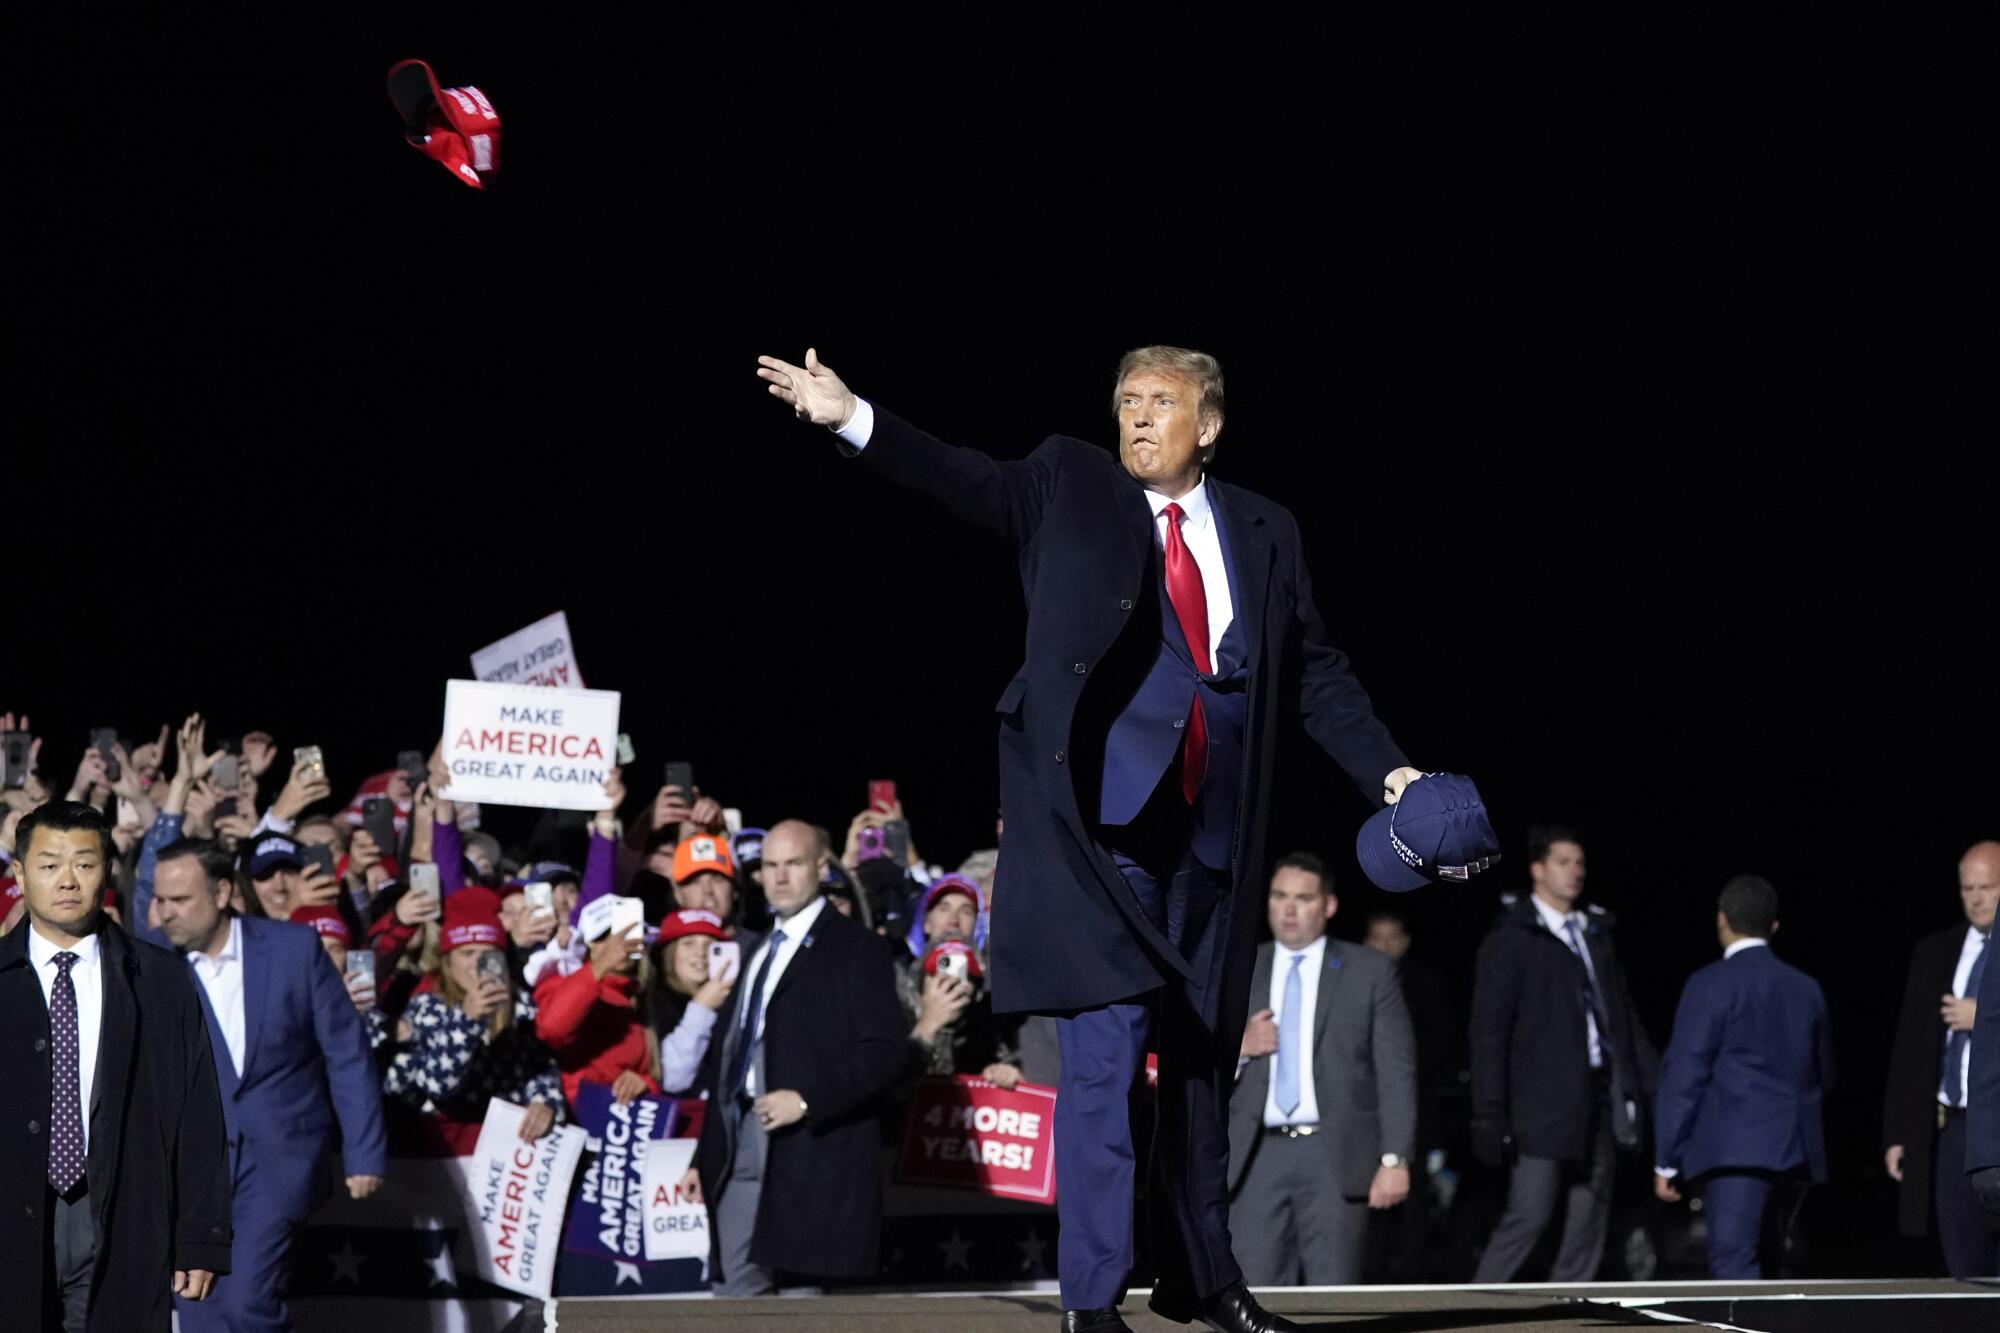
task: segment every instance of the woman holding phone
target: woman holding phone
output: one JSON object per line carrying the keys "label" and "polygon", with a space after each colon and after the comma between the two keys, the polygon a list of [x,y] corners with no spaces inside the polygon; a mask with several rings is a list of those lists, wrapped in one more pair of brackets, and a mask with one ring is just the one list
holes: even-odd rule
{"label": "woman holding phone", "polygon": [[685,1094],[695,1085],[721,1009],[734,988],[741,962],[736,943],[728,938],[722,918],[703,909],[682,909],[664,917],[652,953],[652,983],[643,996],[646,1016],[659,1043],[659,1080],[662,1090],[671,1095]]}
{"label": "woman holding phone", "polygon": [[446,899],[435,959],[397,1028],[403,1044],[391,1063],[384,1084],[385,1093],[447,1123],[447,1129],[475,1138],[491,1098],[499,1097],[528,1107],[520,1129],[523,1139],[537,1139],[568,1115],[554,1058],[537,1036],[530,1003],[510,986],[497,898],[489,889],[468,886]]}

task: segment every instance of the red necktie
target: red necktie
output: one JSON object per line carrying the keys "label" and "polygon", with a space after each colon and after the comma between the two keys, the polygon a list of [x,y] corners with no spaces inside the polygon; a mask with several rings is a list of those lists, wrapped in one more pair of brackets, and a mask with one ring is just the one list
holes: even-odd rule
{"label": "red necktie", "polygon": [[[1185,513],[1177,503],[1170,503],[1162,510],[1169,520],[1165,535],[1165,578],[1168,595],[1198,669],[1205,674],[1212,673],[1205,591],[1200,571],[1183,538],[1180,526]],[[1208,746],[1204,713],[1197,692],[1188,722],[1183,753],[1183,797],[1192,805],[1204,778]]]}

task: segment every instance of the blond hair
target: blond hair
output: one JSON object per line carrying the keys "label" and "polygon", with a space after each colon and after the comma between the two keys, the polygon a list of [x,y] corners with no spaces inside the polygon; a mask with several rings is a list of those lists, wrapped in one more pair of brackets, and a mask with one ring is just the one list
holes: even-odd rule
{"label": "blond hair", "polygon": [[[1198,389],[1198,417],[1215,423],[1218,436],[1224,419],[1224,377],[1219,361],[1210,354],[1190,349],[1166,345],[1151,345],[1130,350],[1121,359],[1114,379],[1112,405],[1114,418],[1119,411],[1124,380],[1135,371],[1148,370],[1175,375],[1192,381]],[[1212,461],[1215,446],[1212,440],[1202,459],[1204,463]]]}
{"label": "blond hair", "polygon": [[[459,987],[446,964],[449,955],[441,950],[435,923],[426,923],[424,957],[426,964],[425,969],[435,980],[435,986],[441,998],[449,1005],[463,1009],[467,993]],[[496,1037],[506,1030],[513,1020],[514,992],[511,970],[506,984],[507,996],[490,1014],[487,1020],[489,1036]]]}

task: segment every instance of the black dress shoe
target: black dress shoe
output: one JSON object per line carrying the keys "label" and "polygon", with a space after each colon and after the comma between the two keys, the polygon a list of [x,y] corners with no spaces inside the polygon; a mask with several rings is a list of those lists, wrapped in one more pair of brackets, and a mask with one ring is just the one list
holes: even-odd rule
{"label": "black dress shoe", "polygon": [[1206,1298],[1194,1298],[1184,1290],[1157,1283],[1148,1306],[1161,1317],[1180,1323],[1199,1322],[1217,1333],[1303,1333],[1299,1325],[1263,1309],[1240,1279],[1223,1290]]}
{"label": "black dress shoe", "polygon": [[1063,1312],[1061,1328],[1064,1333],[1133,1333],[1116,1308],[1084,1310],[1067,1310]]}

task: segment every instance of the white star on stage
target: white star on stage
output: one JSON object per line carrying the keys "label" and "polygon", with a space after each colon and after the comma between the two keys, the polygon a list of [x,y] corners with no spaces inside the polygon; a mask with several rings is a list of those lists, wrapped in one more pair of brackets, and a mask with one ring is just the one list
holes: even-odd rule
{"label": "white star on stage", "polygon": [[359,1285],[359,1267],[365,1260],[365,1256],[355,1252],[351,1238],[345,1241],[341,1251],[336,1253],[329,1253],[324,1256],[333,1268],[332,1282],[346,1281]]}
{"label": "white star on stage", "polygon": [[1043,1255],[1047,1244],[1032,1228],[1024,1239],[1016,1243],[1022,1254],[1022,1272],[1034,1272],[1044,1265]]}
{"label": "white star on stage", "polygon": [[614,1284],[614,1288],[623,1284],[628,1280],[636,1286],[643,1287],[643,1279],[636,1264],[628,1261],[614,1261],[616,1273]]}
{"label": "white star on stage", "polygon": [[440,1237],[440,1246],[437,1252],[421,1261],[431,1272],[428,1285],[455,1288],[455,1272],[449,1248]]}
{"label": "white star on stage", "polygon": [[959,1230],[955,1227],[949,1238],[939,1242],[944,1258],[944,1268],[948,1271],[953,1268],[969,1269],[969,1252],[972,1244],[963,1238]]}

